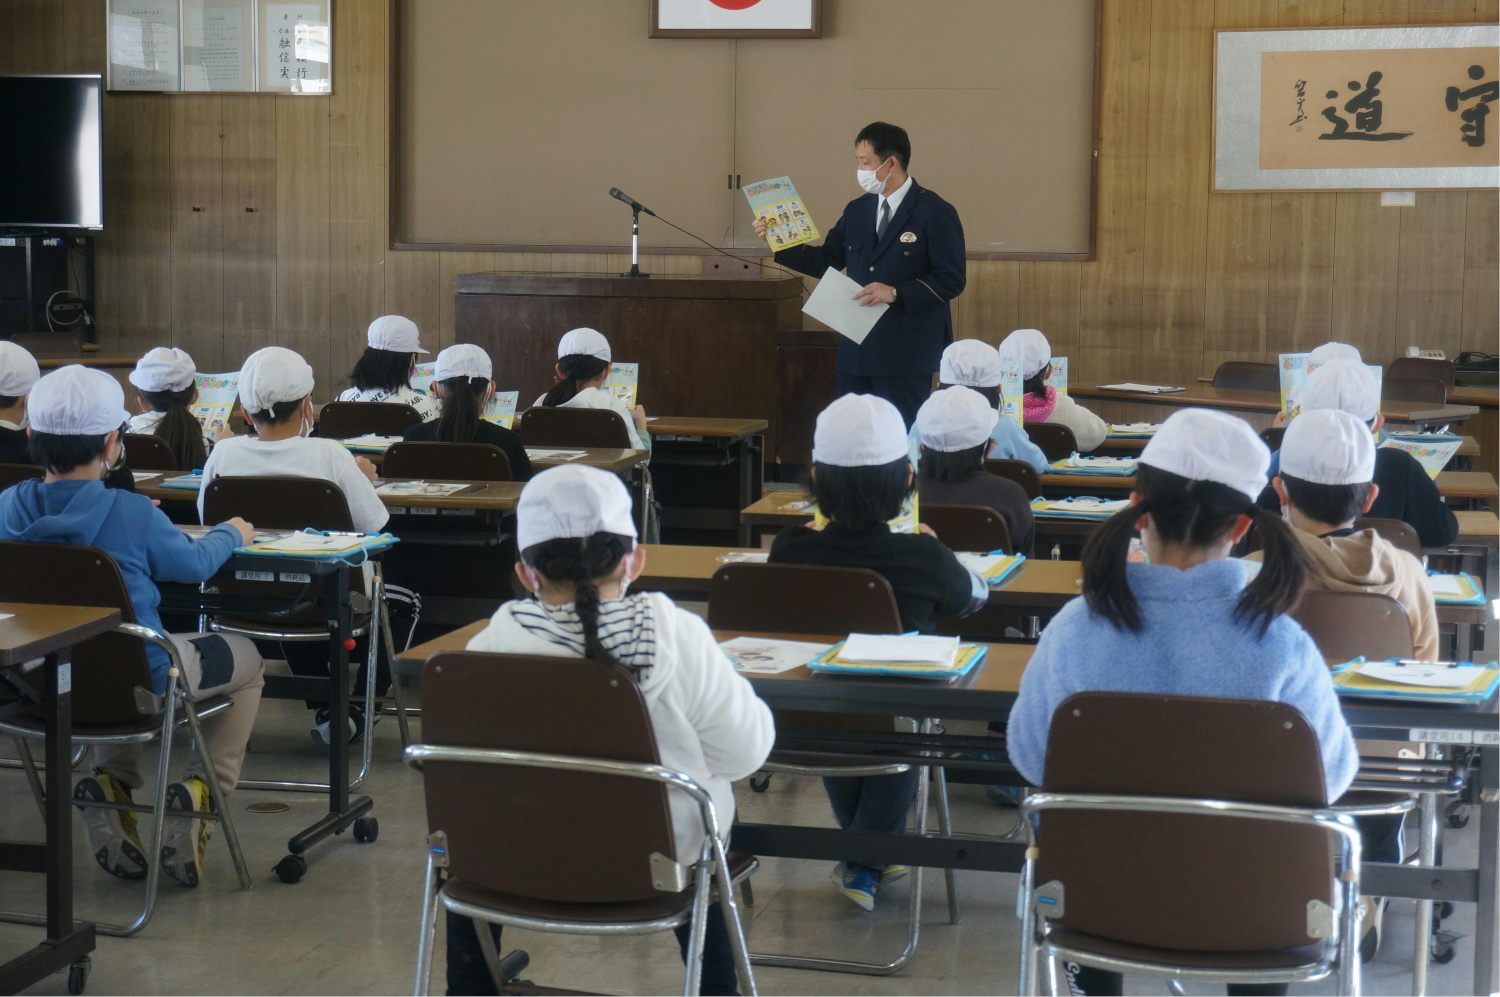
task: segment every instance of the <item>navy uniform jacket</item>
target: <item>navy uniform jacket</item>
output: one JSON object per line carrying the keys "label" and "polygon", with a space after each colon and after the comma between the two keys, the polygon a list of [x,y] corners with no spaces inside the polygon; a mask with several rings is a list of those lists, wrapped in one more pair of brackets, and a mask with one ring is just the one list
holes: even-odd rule
{"label": "navy uniform jacket", "polygon": [[898,296],[861,345],[840,336],[838,371],[868,377],[929,375],[938,369],[942,350],[953,340],[950,301],[964,290],[966,279],[965,241],[960,220],[953,206],[914,181],[889,223],[883,238],[876,242],[877,194],[866,194],[849,203],[821,246],[802,245],[774,253],[775,262],[818,278],[830,267],[844,271],[861,287],[876,281],[895,287]]}

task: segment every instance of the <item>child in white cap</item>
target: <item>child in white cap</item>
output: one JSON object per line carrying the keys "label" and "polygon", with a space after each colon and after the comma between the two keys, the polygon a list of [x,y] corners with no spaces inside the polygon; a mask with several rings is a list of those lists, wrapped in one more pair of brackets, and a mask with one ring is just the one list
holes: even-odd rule
{"label": "child in white cap", "polygon": [[41,376],[38,364],[31,354],[23,348],[7,340],[0,342],[0,464],[31,464],[25,431],[27,396]]}
{"label": "child in white cap", "polygon": [[639,404],[632,409],[602,387],[609,374],[612,361],[612,351],[608,340],[596,329],[581,327],[568,332],[560,339],[555,368],[557,383],[535,402],[536,406],[605,409],[618,413],[636,442],[636,448],[650,450],[652,443],[644,407]]}
{"label": "child in white cap", "polygon": [[964,386],[954,386],[934,392],[918,411],[914,429],[919,435],[922,457],[918,472],[919,509],[930,504],[985,506],[999,515],[1009,530],[1013,551],[1031,556],[1034,548],[1033,515],[1024,489],[1015,482],[984,470],[984,460],[995,452],[994,425],[1004,421],[1015,427],[1014,420],[1001,419],[997,409],[980,393]]}
{"label": "child in white cap", "polygon": [[[975,339],[961,339],[946,347],[941,357],[939,371],[940,389],[961,385],[977,391],[998,412],[1002,400],[1000,393],[1002,366],[997,350],[985,342]],[[1039,473],[1046,471],[1049,465],[1044,452],[1031,441],[1022,427],[1012,419],[997,419],[990,435],[994,445],[988,455],[994,459],[1012,459],[1026,461]],[[920,469],[921,445],[915,420],[908,434],[908,449],[913,465]]]}
{"label": "child in white cap", "polygon": [[[592,659],[624,665],[638,684],[648,707],[662,766],[688,774],[711,794],[724,833],[733,823],[735,804],[732,782],[754,773],[767,758],[775,738],[771,712],[725,657],[704,621],[659,592],[628,593],[629,584],[644,570],[646,554],[637,544],[629,494],[617,475],[583,465],[563,465],[539,473],[523,488],[517,509],[518,577],[532,598],[505,603],[468,645],[468,650]],[[481,993],[491,986],[471,923],[449,915],[449,989],[456,993]],[[737,993],[734,965],[725,923],[715,904],[710,908],[703,963],[702,993]],[[703,840],[698,808],[684,793],[668,793],[678,859],[695,862]],[[685,954],[688,934],[685,926],[676,930]]]}
{"label": "child in white cap", "polygon": [[418,327],[411,319],[398,315],[385,315],[372,320],[367,331],[367,347],[350,376],[351,386],[338,395],[338,401],[406,404],[415,409],[425,422],[437,419],[439,411],[436,401],[430,396],[412,387],[410,381],[416,362],[416,355],[427,353],[420,345]]}
{"label": "child in white cap", "polygon": [[[203,468],[214,438],[206,435],[202,426],[189,408],[197,399],[196,366],[190,355],[178,348],[157,347],[147,352],[138,362],[128,379],[136,387],[138,413],[130,418],[127,429],[132,433],[155,435],[162,439],[172,451],[178,469],[191,471]],[[233,435],[227,428],[220,435],[226,439]]]}
{"label": "child in white cap", "polygon": [[[182,532],[146,497],[102,486],[102,475],[114,462],[122,445],[119,430],[126,418],[123,389],[110,374],[70,364],[40,379],[32,390],[29,408],[32,452],[46,469],[45,481],[26,480],[0,494],[0,539],[93,546],[108,552],[121,570],[138,623],[162,633],[157,582],[200,583],[212,577],[236,547],[253,540],[254,529],[242,519],[229,519],[195,541]],[[227,795],[235,788],[263,686],[263,663],[252,641],[243,636],[199,633],[168,635],[181,656],[183,687],[197,700],[231,693],[234,706],[204,724],[219,787]],[[82,811],[96,859],[109,873],[129,880],[145,877],[148,863],[132,812],[90,808]],[[142,788],[140,744],[95,747],[96,774],[79,781],[73,796],[102,802],[131,803],[131,790]],[[162,870],[185,887],[198,885],[212,824],[194,818],[167,819],[161,850]],[[226,801],[210,799],[210,782],[195,751],[183,779],[166,789],[169,810],[210,810]],[[160,647],[146,645],[156,694],[165,692],[170,658]]]}
{"label": "child in white cap", "polygon": [[[918,534],[893,534],[886,523],[897,515],[913,489],[913,470],[907,457],[905,420],[894,404],[876,395],[846,394],[818,415],[815,427],[811,489],[819,510],[830,520],[824,528],[794,527],[779,532],[769,553],[769,562],[870,568],[890,581],[905,630],[932,633],[938,616],[968,616],[986,605],[989,586],[967,568],[925,528]],[[904,774],[863,778],[823,779],[839,826],[849,830],[903,833],[919,777],[916,769]],[[843,895],[865,910],[872,910],[879,887],[907,873],[904,866],[873,867],[847,861],[834,867],[833,881]]]}
{"label": "child in white cap", "polygon": [[1107,426],[1101,418],[1076,403],[1071,396],[1058,394],[1054,388],[1045,383],[1051,378],[1051,347],[1045,335],[1037,329],[1017,329],[1002,341],[998,349],[1002,361],[1019,363],[1023,382],[1023,417],[1025,423],[1044,422],[1065,425],[1072,430],[1080,452],[1086,453],[1097,449],[1107,436]]}
{"label": "child in white cap", "polygon": [[524,444],[519,435],[512,430],[481,418],[495,391],[491,358],[481,347],[470,344],[459,344],[444,349],[435,358],[432,388],[441,406],[439,419],[410,426],[403,434],[404,440],[491,444],[505,452],[509,460],[512,481],[530,480],[532,470]]}

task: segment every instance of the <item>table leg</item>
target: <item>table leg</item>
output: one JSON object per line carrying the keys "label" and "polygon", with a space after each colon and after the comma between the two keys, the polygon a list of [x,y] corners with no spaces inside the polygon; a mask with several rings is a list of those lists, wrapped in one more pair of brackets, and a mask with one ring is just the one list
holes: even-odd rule
{"label": "table leg", "polygon": [[71,693],[72,675],[70,650],[55,654],[47,669],[46,688],[47,703],[45,755],[46,765],[46,866],[47,936],[50,941],[60,939],[71,931],[73,918],[73,889],[71,851],[72,834],[71,791]]}
{"label": "table leg", "polygon": [[1500,965],[1497,961],[1497,931],[1500,927],[1497,917],[1497,904],[1500,900],[1500,880],[1497,876],[1497,864],[1500,860],[1500,746],[1490,745],[1478,748],[1480,793],[1478,805],[1480,828],[1479,855],[1479,894],[1476,917],[1473,993],[1477,995],[1491,994],[1500,989]]}

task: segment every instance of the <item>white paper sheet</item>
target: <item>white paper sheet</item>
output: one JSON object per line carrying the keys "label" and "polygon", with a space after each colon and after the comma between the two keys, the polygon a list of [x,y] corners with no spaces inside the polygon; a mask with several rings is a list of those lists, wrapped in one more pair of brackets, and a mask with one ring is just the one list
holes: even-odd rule
{"label": "white paper sheet", "polygon": [[469,485],[462,483],[438,482],[417,481],[389,482],[376,487],[377,494],[384,496],[430,496],[446,497],[462,490]]}
{"label": "white paper sheet", "polygon": [[992,554],[973,552],[955,552],[956,559],[967,568],[983,577],[1009,556],[1004,554]]}
{"label": "white paper sheet", "polygon": [[571,450],[549,449],[527,448],[527,453],[530,460],[535,461],[570,461],[587,455],[585,450]]}
{"label": "white paper sheet", "polygon": [[853,299],[863,286],[829,266],[801,311],[826,325],[857,344],[861,344],[889,306],[884,304],[869,307]]}
{"label": "white paper sheet", "polygon": [[960,650],[957,636],[948,637],[925,635],[889,635],[851,634],[837,656],[844,661],[863,663],[918,663],[945,666],[952,664]]}
{"label": "white paper sheet", "polygon": [[1360,674],[1375,679],[1408,685],[1435,688],[1465,688],[1474,682],[1484,670],[1481,666],[1466,665],[1452,666],[1440,663],[1430,664],[1398,664],[1391,662],[1367,662],[1357,668]]}
{"label": "white paper sheet", "polygon": [[1084,497],[1076,497],[1050,502],[1045,511],[1091,512],[1100,513],[1115,513],[1129,505],[1129,499],[1113,500],[1101,500]]}
{"label": "white paper sheet", "polygon": [[717,563],[731,564],[736,563],[767,563],[769,551],[752,552],[744,551],[732,551],[719,556],[715,559]]}
{"label": "white paper sheet", "polygon": [[741,636],[724,642],[719,645],[736,669],[742,672],[757,674],[774,674],[786,671],[806,664],[826,651],[830,645],[808,642]]}
{"label": "white paper sheet", "polygon": [[1067,464],[1073,467],[1103,469],[1127,469],[1134,470],[1137,464],[1137,458],[1129,457],[1115,457],[1103,456],[1087,457],[1074,453],[1067,460]]}
{"label": "white paper sheet", "polygon": [[1434,574],[1429,576],[1429,583],[1434,596],[1442,595],[1456,597],[1460,597],[1469,594],[1461,585],[1458,577],[1453,575]]}
{"label": "white paper sheet", "polygon": [[302,553],[306,552],[323,553],[335,553],[358,548],[363,542],[363,536],[337,535],[321,535],[305,533],[293,533],[268,543],[259,549],[287,553]]}
{"label": "white paper sheet", "polygon": [[1110,433],[1127,434],[1155,433],[1159,428],[1160,424],[1148,422],[1134,422],[1136,423],[1108,424],[1107,428]]}
{"label": "white paper sheet", "polygon": [[1144,384],[1132,382],[1123,382],[1114,384],[1098,385],[1100,389],[1154,394],[1176,392],[1184,390],[1180,387]]}

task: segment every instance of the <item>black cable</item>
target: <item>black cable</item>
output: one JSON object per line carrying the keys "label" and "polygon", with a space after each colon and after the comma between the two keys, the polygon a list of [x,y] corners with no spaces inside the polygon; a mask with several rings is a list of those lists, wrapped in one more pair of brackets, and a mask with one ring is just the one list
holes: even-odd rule
{"label": "black cable", "polygon": [[652,215],[660,221],[694,239],[721,255],[737,260],[759,266],[770,266],[800,280],[805,275],[774,262],[766,263],[761,260],[742,257],[729,253],[681,227],[658,215]]}

